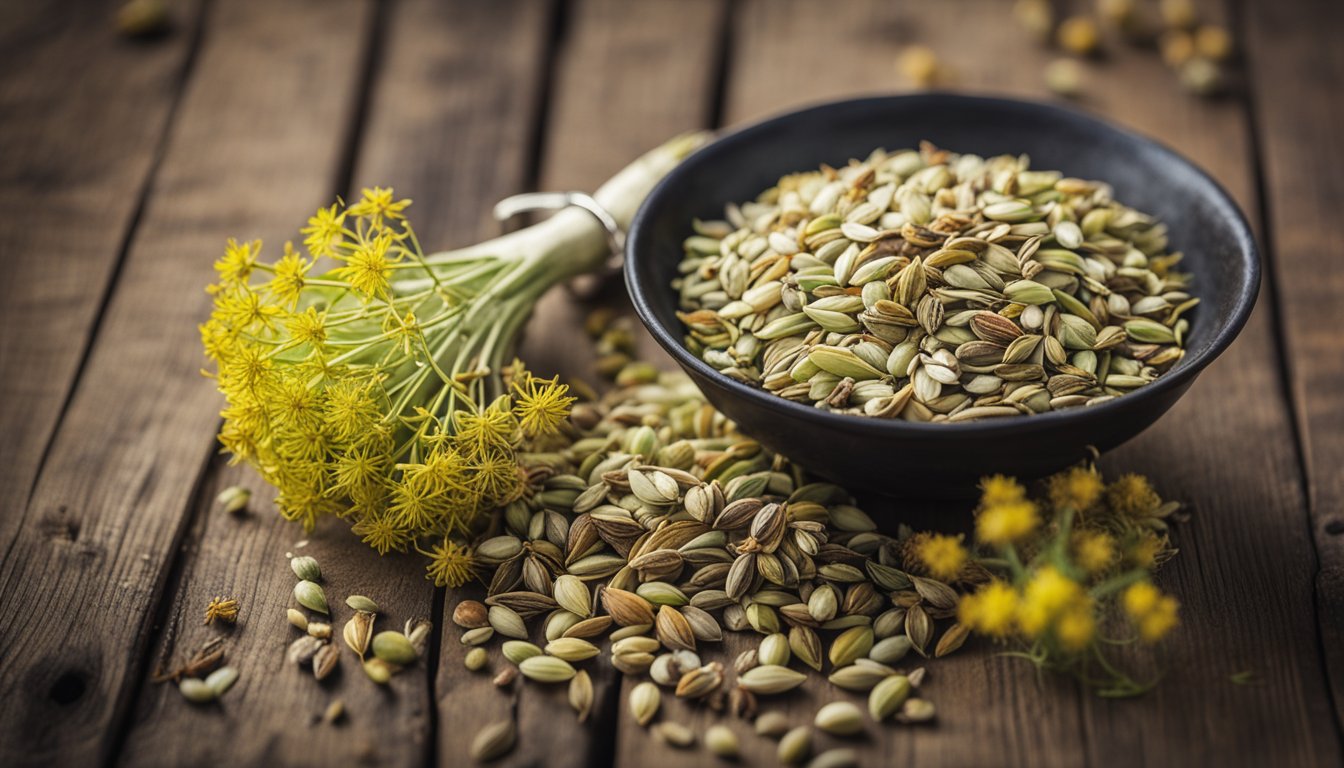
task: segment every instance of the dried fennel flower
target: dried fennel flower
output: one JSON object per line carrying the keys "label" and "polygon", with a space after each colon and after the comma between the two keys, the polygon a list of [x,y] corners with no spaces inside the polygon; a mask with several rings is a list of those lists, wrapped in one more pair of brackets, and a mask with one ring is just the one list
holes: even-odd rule
{"label": "dried fennel flower", "polygon": [[217,596],[208,603],[204,616],[204,624],[209,625],[217,619],[230,623],[235,623],[239,612],[239,604],[236,599]]}

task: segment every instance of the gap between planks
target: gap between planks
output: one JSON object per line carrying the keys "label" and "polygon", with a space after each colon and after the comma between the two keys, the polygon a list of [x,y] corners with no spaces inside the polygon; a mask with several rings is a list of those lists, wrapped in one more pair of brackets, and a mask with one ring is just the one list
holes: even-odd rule
{"label": "gap between planks", "polygon": [[[286,105],[274,104],[262,116],[225,113],[209,120],[201,111],[218,105],[200,89],[218,88],[214,95],[242,99],[266,89],[247,89],[248,46],[266,46],[275,29],[252,13],[252,26],[235,27],[217,39],[202,36],[201,57],[184,92],[184,106],[171,126],[166,153],[154,176],[151,193],[92,352],[29,507],[72,507],[85,524],[71,552],[43,543],[36,532],[21,529],[23,558],[5,558],[11,600],[41,599],[64,610],[31,611],[10,622],[11,641],[29,646],[22,695],[35,697],[21,722],[11,722],[6,731],[20,730],[6,745],[22,762],[53,759],[76,764],[108,760],[113,734],[138,666],[154,602],[164,597],[169,563],[188,523],[185,508],[204,466],[196,454],[215,421],[199,392],[193,325],[204,302],[200,289],[209,277],[208,261],[191,260],[219,224],[214,214],[259,225],[246,194],[204,206],[201,195],[235,173],[264,188],[271,168],[256,165],[257,155],[237,156],[222,169],[221,160],[248,148],[237,145],[239,121],[265,127]],[[56,675],[56,683],[82,673],[83,684],[70,689],[67,709],[44,719],[45,686],[44,679]],[[230,3],[211,6],[211,18],[242,16],[261,4]],[[302,170],[272,188],[304,198]],[[323,142],[311,142],[286,160],[299,164],[323,150]],[[310,121],[324,121],[334,98],[312,100]],[[186,153],[180,143],[209,137],[210,152]],[[61,646],[55,664],[45,643],[53,636]],[[291,200],[273,200],[276,215],[287,215]],[[240,58],[224,66],[229,49]],[[60,722],[61,732],[42,726]],[[15,677],[6,672],[6,690]],[[206,78],[207,60],[215,70]],[[294,77],[279,83],[294,87]],[[292,3],[277,10],[296,11]]]}
{"label": "gap between planks", "polygon": [[[174,546],[171,567],[160,595],[151,641],[145,644],[142,673],[135,683],[130,701],[138,703],[139,712],[128,706],[112,753],[120,763],[144,764],[156,758],[161,749],[146,749],[146,744],[164,745],[160,738],[168,728],[157,729],[146,712],[179,703],[171,686],[157,686],[149,677],[189,654],[200,644],[187,639],[204,634],[193,620],[201,602],[215,593],[199,582],[212,580],[207,571],[225,561],[237,562],[256,575],[249,580],[254,586],[270,580],[289,578],[288,570],[271,550],[269,562],[256,555],[267,548],[253,545],[245,539],[268,538],[278,543],[302,537],[301,530],[278,521],[270,505],[274,490],[260,485],[249,469],[228,468],[217,454],[206,459],[199,471],[198,486],[184,510],[189,524],[180,546]],[[337,13],[353,9],[356,22],[364,15],[365,24],[356,24],[352,52],[357,63],[349,80],[348,111],[331,165],[329,192],[320,202],[324,203],[334,196],[351,199],[351,178],[367,115],[368,100],[382,48],[387,4],[380,0],[364,0],[358,5],[333,5],[324,12]],[[249,515],[262,514],[263,526],[247,530],[235,525],[243,518],[221,519],[216,513],[214,498],[231,481],[254,490]],[[263,656],[231,627],[226,664],[250,659],[253,673],[266,663],[272,663],[281,656]],[[283,639],[289,625],[266,624],[266,616],[254,616],[263,601],[255,599],[245,606],[246,619],[261,631]],[[211,554],[221,548],[212,544],[214,538],[243,539],[242,554],[227,549],[223,559]],[[295,757],[293,751],[283,746],[263,752],[267,760]],[[244,740],[236,756],[254,755],[255,740]],[[431,762],[434,747],[431,738],[412,739],[410,745],[420,741]],[[197,728],[204,745],[211,741],[207,728]],[[340,606],[340,594],[329,594],[335,612]],[[284,55],[276,67],[297,66],[298,61],[284,61]],[[358,670],[347,668],[344,678],[359,677]],[[321,549],[324,531],[319,531],[314,549]],[[431,733],[433,717],[420,720]],[[328,683],[328,690],[341,686],[339,679]],[[395,609],[406,609],[395,600],[387,602]],[[216,446],[213,428],[210,433],[210,447]],[[266,152],[266,143],[260,144],[256,152]],[[172,722],[174,713],[160,717]],[[280,227],[298,222],[277,222]],[[274,722],[269,716],[256,720]],[[351,705],[352,712],[359,712],[359,706]],[[285,698],[275,693],[266,698]],[[302,703],[292,709],[305,709]]]}
{"label": "gap between planks", "polygon": [[63,422],[65,413],[71,403],[98,338],[102,320],[115,293],[129,252],[147,204],[154,180],[165,155],[168,142],[188,82],[194,69],[202,38],[205,17],[211,0],[198,0],[189,10],[186,54],[172,86],[173,94],[163,120],[161,133],[154,147],[147,171],[134,193],[134,202],[107,279],[98,298],[86,338],[78,356],[74,371],[39,459],[21,507],[25,514]]}
{"label": "gap between planks", "polygon": [[[1335,392],[1339,371],[1339,336],[1318,330],[1336,326],[1342,315],[1331,306],[1340,297],[1338,247],[1302,249],[1302,240],[1286,233],[1306,231],[1330,217],[1330,202],[1337,202],[1342,190],[1329,184],[1327,175],[1312,177],[1313,165],[1338,152],[1338,136],[1316,126],[1332,124],[1331,99],[1301,98],[1294,89],[1306,85],[1335,84],[1344,73],[1344,60],[1333,54],[1330,37],[1344,19],[1337,4],[1291,0],[1271,6],[1250,0],[1227,0],[1237,39],[1248,57],[1262,66],[1245,68],[1246,124],[1253,141],[1260,236],[1276,310],[1273,317],[1281,385],[1291,406],[1306,513],[1315,559],[1313,600],[1318,645],[1328,676],[1327,690],[1337,738],[1344,745],[1344,617],[1344,564],[1339,550],[1341,487],[1323,467],[1333,466],[1340,455],[1340,398]],[[1287,303],[1284,290],[1298,293],[1297,302]],[[1312,148],[1315,158],[1303,158],[1303,146]],[[1300,276],[1314,269],[1315,273],[1304,282]],[[1276,170],[1271,161],[1285,165]]]}
{"label": "gap between planks", "polygon": [[[540,152],[532,162],[533,182],[547,189],[591,189],[635,156],[682,131],[705,127],[713,106],[707,98],[717,77],[712,64],[721,57],[723,5],[717,0],[643,2],[636,6],[612,0],[578,0],[564,5],[565,16],[550,72],[544,119],[538,122]],[[608,665],[591,668],[596,700],[592,720],[581,726],[574,723],[562,688],[532,685],[519,688],[517,716],[524,735],[506,764],[603,765],[616,760],[622,735],[621,679]],[[585,340],[575,340],[572,329],[581,326],[586,305],[559,289],[543,298],[524,336],[521,356],[542,374],[591,379],[591,353]],[[439,697],[468,695],[481,690],[493,707],[503,697],[484,680],[475,679],[462,669],[458,630],[444,613],[445,632]],[[442,754],[460,754],[477,728],[489,721],[477,718],[456,724],[466,731],[443,743]],[[564,751],[553,750],[557,741],[569,745]],[[497,660],[497,643],[492,643],[492,657]],[[454,594],[450,603],[468,595]]]}
{"label": "gap between planks", "polygon": [[[23,64],[8,72],[17,82],[3,84],[11,121],[22,113],[22,124],[3,136],[7,154],[4,173],[13,175],[4,193],[19,196],[11,205],[10,231],[0,233],[18,253],[8,258],[9,278],[0,290],[0,316],[8,332],[0,341],[0,363],[5,389],[0,415],[7,441],[0,449],[0,493],[16,512],[0,521],[0,535],[7,561],[28,518],[31,498],[87,363],[110,296],[138,224],[196,49],[201,3],[189,2],[182,11],[188,35],[155,51],[142,53],[118,38],[110,40],[104,21],[110,8],[71,10],[74,0],[43,7],[8,5],[1,20]],[[86,121],[99,125],[107,134],[80,138],[67,127]],[[128,203],[98,201],[95,210],[84,210],[90,201],[117,196],[119,183],[129,187]],[[51,251],[68,259],[67,270],[50,270],[44,262]],[[74,51],[102,64],[101,68],[70,67]],[[54,526],[78,526],[76,520],[50,520]],[[42,320],[35,329],[24,324],[35,316]],[[55,216],[77,218],[78,228]],[[108,99],[101,106],[89,93]],[[97,172],[74,167],[79,162]],[[109,82],[105,72],[118,73]]]}

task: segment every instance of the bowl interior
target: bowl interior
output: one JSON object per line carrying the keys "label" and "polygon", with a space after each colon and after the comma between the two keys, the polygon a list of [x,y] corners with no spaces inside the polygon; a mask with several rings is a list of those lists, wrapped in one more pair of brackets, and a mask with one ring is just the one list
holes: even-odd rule
{"label": "bowl interior", "polygon": [[639,311],[655,336],[683,363],[721,377],[681,348],[683,329],[675,315],[678,300],[670,285],[682,256],[681,241],[690,234],[691,218],[722,218],[725,203],[750,200],[786,173],[814,169],[823,163],[838,166],[881,147],[893,150],[917,146],[922,139],[957,153],[1030,155],[1032,167],[1110,183],[1120,202],[1158,217],[1169,229],[1169,248],[1185,252],[1181,268],[1194,274],[1192,292],[1202,300],[1191,317],[1186,357],[1158,381],[1119,400],[1138,396],[1167,379],[1188,379],[1222,350],[1238,332],[1252,306],[1259,279],[1256,252],[1243,216],[1220,186],[1192,164],[1162,145],[1071,110],[1029,102],[943,94],[879,97],[826,104],[774,118],[727,135],[686,160],[653,191],[634,221],[628,246],[626,279]]}

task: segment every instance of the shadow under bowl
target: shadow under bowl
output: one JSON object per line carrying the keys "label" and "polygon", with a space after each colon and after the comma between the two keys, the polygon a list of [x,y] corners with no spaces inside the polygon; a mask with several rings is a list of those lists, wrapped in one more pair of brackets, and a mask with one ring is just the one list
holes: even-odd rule
{"label": "shadow under bowl", "polygon": [[[1189,161],[1156,142],[1069,109],[1017,100],[932,93],[841,101],[790,112],[729,133],[689,157],[653,190],[635,216],[627,237],[625,278],[637,312],[654,337],[692,378],[712,404],[762,444],[818,474],[853,488],[900,496],[929,497],[969,495],[980,477],[997,473],[1037,478],[1088,457],[1090,446],[1104,452],[1128,440],[1152,424],[1183,395],[1199,373],[1230,345],[1253,309],[1261,270],[1251,231],[1237,206],[1218,184]],[[920,423],[837,414],[784,399],[724,376],[683,347],[684,329],[676,316],[678,296],[671,286],[693,218],[721,218],[726,203],[750,200],[788,173],[813,169],[824,163],[837,167],[879,148],[915,147],[923,139],[955,152],[983,155],[1029,154],[1033,167],[1110,183],[1121,203],[1157,216],[1168,226],[1170,247],[1185,253],[1181,268],[1193,274],[1192,293],[1202,300],[1193,314],[1184,358],[1153,383],[1105,403],[1035,415],[959,423]]]}

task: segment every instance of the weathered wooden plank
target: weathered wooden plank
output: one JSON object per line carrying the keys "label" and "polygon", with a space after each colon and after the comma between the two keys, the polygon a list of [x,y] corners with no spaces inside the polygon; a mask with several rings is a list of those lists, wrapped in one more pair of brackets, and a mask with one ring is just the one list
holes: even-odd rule
{"label": "weathered wooden plank", "polygon": [[726,4],[719,0],[659,1],[633,5],[615,0],[579,0],[571,6],[554,75],[554,85],[540,171],[540,187],[593,190],[632,159],[675,134],[708,126],[712,117],[722,23],[726,23]]}
{"label": "weathered wooden plank", "polygon": [[382,58],[377,69],[364,138],[360,146],[355,175],[356,185],[392,186],[415,201],[410,210],[421,242],[430,251],[465,245],[499,234],[499,227],[490,214],[496,200],[522,190],[531,177],[530,154],[545,69],[544,56],[553,10],[551,1],[521,0],[484,4],[463,1],[395,0],[390,7]]}
{"label": "weathered wooden plank", "polygon": [[[1274,308],[1273,275],[1267,275],[1259,305],[1236,344],[1206,373],[1168,417],[1103,463],[1110,472],[1135,471],[1150,475],[1167,495],[1194,503],[1194,518],[1178,531],[1181,554],[1159,578],[1183,600],[1184,624],[1164,651],[1160,662],[1167,671],[1160,686],[1135,706],[1088,697],[1085,701],[1090,753],[1094,763],[1116,761],[1128,751],[1149,763],[1208,762],[1325,765],[1341,760],[1338,736],[1333,730],[1319,650],[1311,634],[1316,622],[1311,598],[1310,534],[1303,520],[1304,499],[1287,398],[1277,367],[1278,350],[1272,327]],[[1182,151],[1226,185],[1253,223],[1258,204],[1253,175],[1253,147],[1238,94],[1208,102],[1184,94],[1153,55],[1129,50],[1115,60],[1116,78],[1106,66],[1096,71],[1094,108]],[[1226,23],[1225,7],[1208,1],[1200,7],[1206,20]],[[1232,682],[1233,675],[1251,671],[1257,684],[1247,689]],[[1227,728],[1227,723],[1257,723],[1257,728]],[[1252,453],[1226,446],[1256,446]]]}
{"label": "weathered wooden plank", "polygon": [[182,4],[177,32],[152,44],[135,45],[115,37],[112,21],[118,2],[67,1],[45,3],[7,3],[0,11],[0,42],[9,53],[9,63],[0,73],[0,203],[8,213],[0,221],[0,255],[7,273],[0,286],[0,435],[0,503],[9,513],[0,518],[0,542],[12,540],[44,454],[97,323],[101,302],[118,264],[143,197],[191,49],[199,9],[196,2]]}
{"label": "weathered wooden plank", "polygon": [[1263,230],[1281,305],[1282,328],[1307,473],[1311,531],[1315,539],[1318,570],[1315,575],[1316,613],[1338,725],[1344,727],[1344,536],[1344,474],[1338,469],[1344,461],[1344,363],[1341,359],[1339,329],[1344,322],[1344,247],[1338,239],[1324,235],[1323,226],[1334,220],[1344,197],[1344,182],[1334,170],[1344,166],[1344,148],[1334,127],[1344,115],[1335,92],[1344,73],[1344,53],[1331,39],[1344,23],[1344,6],[1334,2],[1301,1],[1280,3],[1238,2],[1251,66],[1249,76],[1259,133],[1267,216]]}
{"label": "weathered wooden plank", "polygon": [[[727,22],[728,4],[722,0],[668,1],[623,3],[618,0],[581,0],[571,6],[554,78],[548,129],[544,140],[539,177],[540,189],[574,189],[591,191],[635,157],[678,133],[712,126],[723,25]],[[569,292],[555,291],[543,298],[527,330],[529,361],[537,370],[561,372],[590,380],[594,354],[590,344],[546,343],[547,329],[578,328],[594,303],[621,307],[633,315],[619,277],[609,280],[593,303],[576,301]],[[640,355],[670,367],[674,364],[646,333],[637,334]]]}
{"label": "weathered wooden plank", "polygon": [[[929,694],[940,706],[940,726],[908,732],[884,730],[862,748],[951,764],[1055,764],[1269,759],[1307,765],[1339,758],[1312,633],[1309,550],[1286,405],[1275,372],[1275,355],[1266,302],[1226,358],[1207,372],[1191,393],[1163,422],[1104,462],[1109,471],[1145,471],[1170,496],[1194,501],[1201,512],[1179,533],[1183,553],[1160,577],[1185,601],[1185,626],[1168,648],[1164,685],[1140,702],[1106,702],[1050,682],[1040,689],[1029,666],[990,656],[986,647],[931,665]],[[929,44],[954,71],[959,86],[1041,97],[1040,72],[1053,54],[1033,49],[1020,33],[1004,33],[1011,23],[1005,5],[992,2],[911,6],[877,2],[852,4],[842,16],[814,3],[745,3],[738,13],[725,111],[730,123],[757,117],[791,105],[903,85],[892,68],[902,44]],[[1205,103],[1184,96],[1153,55],[1116,49],[1103,66],[1091,67],[1087,107],[1154,135],[1186,152],[1224,181],[1250,211],[1254,209],[1247,136],[1236,101]],[[1228,676],[1254,668],[1262,683],[1253,689],[1235,688]],[[1255,444],[1255,459],[1211,447]],[[826,50],[825,67],[799,49]],[[789,704],[800,719],[811,712],[810,704]],[[1253,729],[1226,729],[1230,722],[1259,724]]]}
{"label": "weathered wooden plank", "polygon": [[[721,0],[662,0],[633,4],[610,0],[581,0],[571,6],[556,63],[539,176],[539,188],[593,190],[632,159],[678,133],[711,126],[718,63],[727,8]],[[585,665],[593,679],[596,703],[589,723],[575,726],[561,685],[552,691],[532,684],[521,689],[519,713],[524,735],[517,761],[522,764],[577,766],[625,762],[629,749],[649,747],[647,736],[628,718],[621,676],[605,661]],[[592,381],[593,352],[590,344],[573,340],[593,302],[579,301],[568,291],[556,290],[542,299],[526,333],[522,356],[537,370]],[[629,309],[618,277],[609,282],[598,302]],[[667,359],[646,334],[640,334],[642,350],[652,358]],[[658,756],[648,753],[640,759],[657,765]]]}
{"label": "weathered wooden plank", "polygon": [[[379,556],[350,533],[345,522],[326,518],[311,535],[274,513],[274,492],[250,468],[226,466],[222,458],[216,460],[194,504],[195,519],[182,551],[182,569],[170,598],[161,636],[150,665],[141,671],[143,680],[130,733],[117,762],[124,765],[178,765],[192,761],[209,764],[231,761],[244,765],[318,765],[353,759],[384,765],[422,765],[429,754],[432,712],[427,659],[396,676],[385,689],[367,679],[356,656],[347,649],[339,633],[354,612],[343,603],[350,594],[368,595],[380,605],[375,630],[402,629],[407,619],[431,617],[433,588],[423,577],[423,559],[416,553]],[[330,622],[340,654],[339,669],[320,684],[308,670],[285,661],[286,646],[302,634],[288,623],[284,609],[297,606],[291,594],[296,579],[287,561],[292,554],[317,558],[331,615],[328,619],[308,612],[312,620]],[[218,706],[200,707],[187,704],[172,683],[156,684],[152,678],[181,664],[211,638],[225,638],[226,663],[240,670],[240,679]],[[236,596],[242,606],[237,626],[202,626],[203,607],[216,595]],[[238,518],[215,511],[213,499],[230,485],[249,488],[253,493],[249,514]],[[345,716],[333,725],[321,722],[325,709],[338,700],[343,704]]]}
{"label": "weathered wooden plank", "polygon": [[[624,89],[635,54],[613,36],[618,15],[630,11],[609,3],[581,3],[572,9],[573,16],[562,24],[568,32],[555,57],[554,89],[549,97],[551,108],[544,135],[543,188],[591,189],[628,160],[677,131],[701,126],[701,119],[683,110],[648,101],[635,102],[635,112],[620,123],[622,130],[612,131],[603,118],[613,106],[604,101],[612,88]],[[440,756],[443,761],[464,755],[479,728],[506,716],[515,704],[522,737],[507,762],[522,765],[580,765],[608,763],[614,737],[616,688],[609,669],[593,668],[597,702],[589,725],[575,726],[567,703],[565,687],[513,686],[513,692],[496,690],[490,678],[507,664],[493,647],[489,672],[472,675],[462,668],[463,647],[449,617],[458,600],[482,595],[467,589],[449,595],[443,619],[445,629],[438,682]],[[526,333],[521,355],[538,372],[588,376],[587,358],[573,342],[572,330],[581,321],[582,311],[574,308],[568,295],[558,291],[544,299]],[[513,51],[513,58],[494,65],[501,76],[528,77],[544,68],[545,19],[535,4],[510,17],[525,20],[514,32],[519,38],[500,48]],[[508,169],[486,197],[479,188],[470,193],[484,205],[534,182],[527,144],[502,142],[473,148]],[[673,53],[664,41],[648,40],[643,32],[633,34],[648,57],[639,67],[640,73],[662,65]],[[603,166],[594,169],[586,145],[615,136],[635,148],[605,157]],[[523,118],[507,130],[535,124],[537,104],[517,100],[508,114]],[[640,5],[632,16],[668,16],[670,4]],[[494,87],[483,81],[480,93],[459,94],[460,108],[466,110]],[[684,86],[681,95],[692,98],[704,92],[705,82]],[[691,17],[699,19],[709,4],[694,4]],[[656,121],[644,117],[647,109],[661,109]],[[540,97],[540,92],[523,91],[514,95]],[[492,21],[488,14],[478,20],[484,26]],[[679,70],[694,75],[687,66]]]}
{"label": "weathered wooden plank", "polygon": [[[358,184],[392,186],[415,201],[410,211],[422,244],[431,249],[465,245],[498,232],[489,212],[496,200],[525,189],[531,177],[529,165],[543,86],[542,76],[554,9],[552,3],[521,0],[490,4],[409,0],[391,5],[383,60],[379,65],[355,176]],[[434,746],[444,764],[463,763],[477,729],[508,714],[510,699],[491,684],[489,675],[467,673],[462,664],[463,648],[449,619],[454,602],[471,589],[451,595],[443,615],[435,616],[441,644],[436,673],[425,682],[432,687],[435,706]],[[544,754],[544,745],[534,742],[531,747],[533,760]]]}
{"label": "weathered wooden plank", "polygon": [[[537,89],[509,87],[512,82],[536,82],[548,10],[544,5],[517,3],[507,27],[480,5],[406,2],[389,7],[385,33],[354,165],[354,186],[392,186],[417,200],[412,212],[421,241],[430,248],[470,242],[491,233],[488,210],[494,199],[522,189]],[[363,755],[389,764],[415,764],[431,753],[434,711],[428,699],[434,661],[401,674],[393,682],[395,695],[382,695],[354,666],[354,656],[344,655],[345,674],[320,687],[299,670],[280,666],[277,674],[293,676],[282,691],[268,690],[240,700],[238,719],[273,724],[261,758],[305,762],[344,755]],[[336,606],[344,594],[358,591],[374,597],[398,626],[407,616],[431,615],[435,589],[421,577],[423,564],[418,556],[380,558],[337,524],[321,529],[306,552],[319,558],[327,574],[335,568],[348,575],[344,582],[330,577],[329,600]],[[285,568],[269,568],[256,575],[259,558],[226,551],[211,553],[202,548],[193,561],[214,561],[215,569],[255,574],[256,592],[269,609],[264,632],[239,639],[245,653],[268,669],[279,666],[280,639],[293,635],[280,616],[294,580]],[[457,722],[475,712],[482,693],[494,694],[488,680],[476,678],[481,690],[444,701],[451,749],[466,750],[470,732],[457,732]],[[255,548],[275,555],[299,534],[276,519],[271,517],[245,535]],[[349,713],[344,726],[322,734],[320,751],[309,745],[308,719],[336,698],[344,702]],[[337,628],[349,612],[338,606]]]}
{"label": "weathered wooden plank", "polygon": [[[737,12],[724,112],[730,124],[756,119],[802,104],[903,87],[894,65],[903,45],[916,42],[937,46],[939,36],[989,37],[1004,25],[985,16],[1006,16],[1007,7],[993,2],[947,8],[876,2],[853,3],[843,15],[815,3],[745,2]],[[1077,765],[1087,758],[1077,691],[1071,683],[1047,679],[1041,685],[1028,668],[982,649],[930,663],[926,694],[940,709],[936,728],[868,727],[866,739],[845,745],[857,748],[867,763],[894,758],[898,762],[953,765],[992,764]],[[768,702],[771,708],[787,713],[796,724],[808,724],[819,705],[837,698],[854,698],[835,690],[819,676],[811,678],[802,693]],[[947,58],[963,71],[975,67],[975,76],[996,71],[993,58],[976,43],[961,46]],[[825,67],[799,50],[825,51]],[[1011,82],[994,82],[994,89],[1012,91]],[[1015,34],[1005,44],[1027,47]],[[823,746],[839,746],[841,742],[831,738]]]}
{"label": "weathered wooden plank", "polygon": [[[555,7],[553,3],[516,0],[501,4],[414,2],[396,6],[389,30],[388,58],[382,68],[359,177],[370,183],[393,184],[416,199],[417,225],[422,241],[436,248],[468,243],[495,235],[500,227],[489,216],[495,201],[528,188],[535,176],[530,165],[539,121]],[[451,611],[463,597],[483,598],[482,590],[470,587],[450,593],[440,617],[441,645],[434,685],[437,710],[436,746],[441,764],[462,763],[478,730],[509,715],[516,697],[495,687],[490,678],[504,663],[495,643],[487,671],[472,674],[463,667],[464,646],[459,642],[460,629],[451,624]],[[520,698],[518,719],[534,726],[509,759],[522,764],[551,763],[555,738],[567,738],[575,754],[584,755],[584,741],[560,730],[567,707],[562,698],[548,701],[542,718],[529,715],[539,697],[556,692],[532,690]]]}
{"label": "weathered wooden plank", "polygon": [[[218,405],[210,383],[201,377],[196,323],[207,315],[210,299],[201,289],[213,277],[211,262],[228,235],[261,236],[274,245],[326,197],[342,148],[339,134],[329,129],[349,119],[368,3],[245,1],[213,5],[199,58],[99,335],[56,436],[50,454],[0,570],[0,620],[7,648],[20,649],[0,672],[0,694],[9,709],[0,731],[6,765],[103,762],[120,735],[131,694],[142,673],[145,638],[207,457]],[[207,744],[194,729],[180,731],[173,746],[227,754],[238,731],[221,725],[222,736]],[[264,670],[245,669],[255,686],[265,680]],[[200,591],[228,586],[208,575]],[[172,762],[181,756],[171,751],[148,758]],[[221,712],[195,711],[203,722]],[[204,606],[184,606],[191,616]]]}

